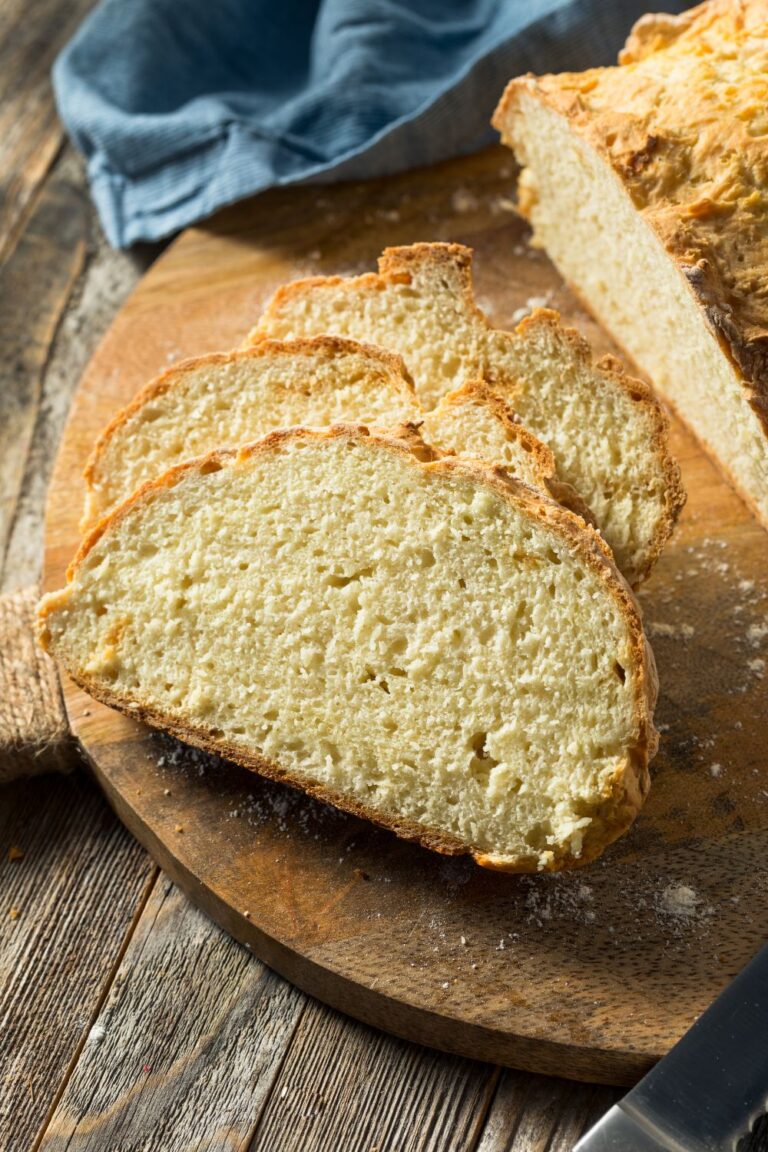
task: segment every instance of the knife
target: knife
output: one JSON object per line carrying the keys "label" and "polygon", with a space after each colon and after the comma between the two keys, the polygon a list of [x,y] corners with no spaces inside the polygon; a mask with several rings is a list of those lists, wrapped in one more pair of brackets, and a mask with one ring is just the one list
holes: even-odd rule
{"label": "knife", "polygon": [[667,1055],[576,1144],[573,1152],[731,1152],[768,1105],[768,944],[726,988]]}

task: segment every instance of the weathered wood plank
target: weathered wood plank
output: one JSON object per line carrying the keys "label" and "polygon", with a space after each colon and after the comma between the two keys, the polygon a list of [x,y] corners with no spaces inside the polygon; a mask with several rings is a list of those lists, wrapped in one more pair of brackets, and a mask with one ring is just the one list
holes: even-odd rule
{"label": "weathered wood plank", "polygon": [[[476,1152],[571,1152],[574,1144],[624,1093],[625,1089],[585,1084],[505,1070],[502,1074],[496,1094],[487,1116]],[[751,1135],[740,1142],[738,1152],[768,1152],[768,1115],[758,1120]]]}
{"label": "weathered wood plank", "polygon": [[312,1000],[305,1012],[248,1152],[337,1152],[341,1149],[389,1152],[451,1152],[472,1148],[498,1073],[492,1066],[452,1057],[403,1042],[356,1023]]}
{"label": "weathered wood plank", "polygon": [[115,314],[162,246],[143,246],[128,254],[109,249],[87,199],[82,163],[71,149],[64,150],[38,203],[22,239],[0,275],[0,493],[0,571],[5,551],[5,563],[0,590],[14,589],[38,579],[41,560],[45,493],[70,401],[83,370]]}
{"label": "weathered wood plank", "polygon": [[218,929],[166,879],[161,879],[153,892],[129,946],[104,1007],[93,1027],[41,1144],[41,1152],[102,1152],[118,1148],[122,1152],[247,1149],[252,1131],[300,1017],[306,999]]}
{"label": "weathered wood plank", "polygon": [[54,177],[43,193],[16,250],[0,271],[0,566],[4,554],[20,490],[39,406],[43,375],[54,333],[84,262],[88,212],[82,189],[66,173]]}
{"label": "weathered wood plank", "polygon": [[36,0],[32,5],[26,0],[4,0],[0,14],[0,260],[7,255],[24,227],[26,216],[62,144],[63,130],[57,117],[50,80],[50,69],[57,54],[75,30],[81,19],[93,6],[95,0]]}
{"label": "weathered wood plank", "polygon": [[604,1114],[625,1091],[601,1085],[589,1085],[507,1070],[503,1073],[476,1152],[570,1152],[576,1140]]}
{"label": "weathered wood plank", "polygon": [[81,773],[65,777],[43,777],[4,786],[0,792],[0,1143],[3,1152],[24,1152],[49,1111],[79,1039],[99,1003],[101,992],[121,951],[122,944],[156,871],[148,856],[117,822],[93,784]]}

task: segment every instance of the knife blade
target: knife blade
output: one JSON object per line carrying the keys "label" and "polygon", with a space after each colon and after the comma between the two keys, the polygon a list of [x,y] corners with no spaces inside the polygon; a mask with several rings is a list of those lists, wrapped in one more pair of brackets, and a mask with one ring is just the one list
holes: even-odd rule
{"label": "knife blade", "polygon": [[767,944],[726,988],[663,1059],[576,1144],[573,1152],[731,1152],[768,1105],[768,948]]}

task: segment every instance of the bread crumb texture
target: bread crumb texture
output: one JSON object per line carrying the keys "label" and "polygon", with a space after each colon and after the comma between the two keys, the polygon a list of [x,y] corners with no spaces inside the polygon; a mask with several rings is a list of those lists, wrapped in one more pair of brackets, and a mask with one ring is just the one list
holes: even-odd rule
{"label": "bread crumb texture", "polygon": [[768,54],[768,1],[710,0],[677,16],[649,15],[637,22],[616,67],[512,80],[493,119],[520,162],[519,206],[532,222],[537,239],[599,319],[666,396],[716,458],[764,523],[768,523]]}
{"label": "bread crumb texture", "polygon": [[458,245],[434,243],[387,249],[379,262],[379,272],[352,278],[329,277],[298,281],[279,289],[249,339],[256,343],[267,337],[288,339],[328,333],[370,341],[397,352],[405,361],[424,409],[430,412],[448,392],[472,380],[483,380],[508,403],[525,426],[550,449],[559,478],[580,495],[615,555],[619,568],[632,585],[646,579],[671,531],[684,501],[679,470],[669,451],[667,418],[645,384],[626,376],[619,362],[609,357],[596,364],[587,343],[575,331],[562,327],[557,313],[539,308],[512,333],[494,329],[475,303],[471,275],[471,250]]}
{"label": "bread crumb texture", "polygon": [[218,449],[254,441],[278,428],[299,425],[323,427],[345,419],[387,427],[420,419],[421,412],[413,387],[400,359],[381,350],[345,340],[321,338],[288,342],[268,341],[254,349],[199,357],[177,364],[148,385],[109,425],[95,446],[85,470],[88,491],[84,525],[92,525],[147,480],[155,478],[174,465]]}
{"label": "bread crumb texture", "polygon": [[68,587],[43,599],[40,616],[41,639],[77,681],[97,698],[188,740],[372,819],[443,852],[472,854],[482,865],[520,871],[561,868],[590,860],[631,823],[648,788],[647,759],[654,751],[655,671],[631,594],[594,532],[560,506],[485,465],[437,458],[426,446],[339,426],[324,433],[298,429],[274,434],[248,450],[216,454],[176,469],[135,495],[86,540],[71,569]]}

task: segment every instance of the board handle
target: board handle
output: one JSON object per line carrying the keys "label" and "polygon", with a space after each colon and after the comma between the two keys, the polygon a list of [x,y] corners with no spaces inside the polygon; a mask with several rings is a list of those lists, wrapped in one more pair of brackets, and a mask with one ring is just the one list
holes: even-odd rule
{"label": "board handle", "polygon": [[73,756],[74,744],[68,725],[59,678],[54,662],[40,647],[35,635],[35,612],[40,593],[36,585],[0,597],[0,784],[19,777],[71,769],[75,761]]}

